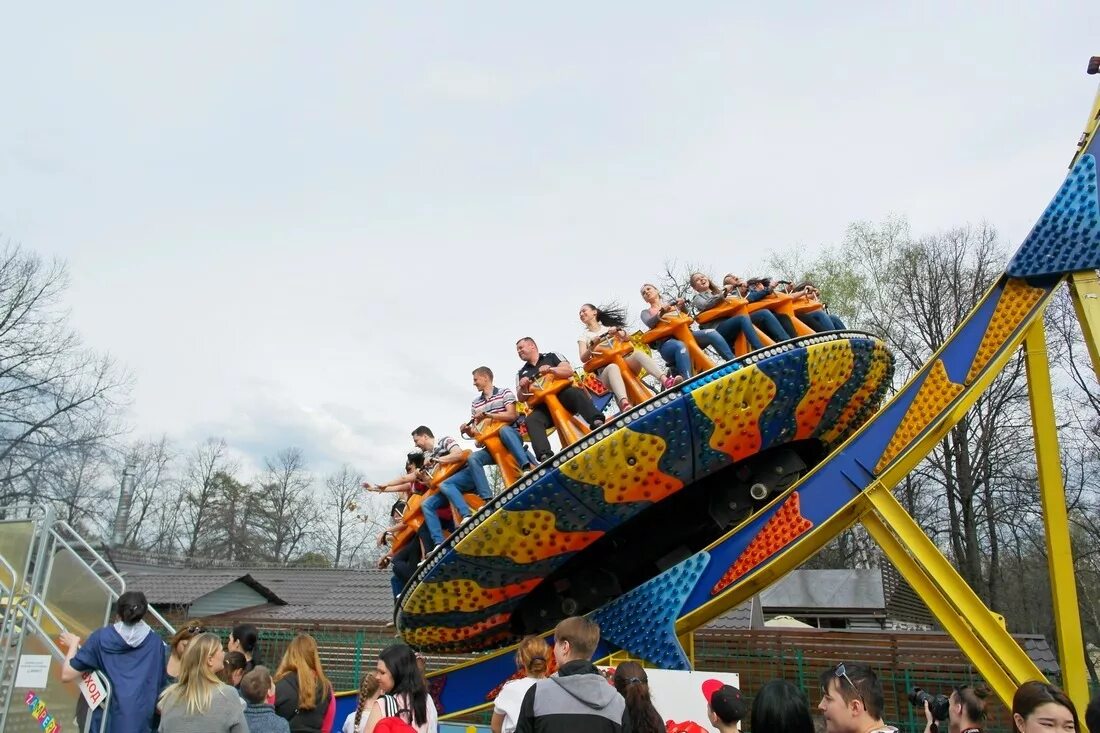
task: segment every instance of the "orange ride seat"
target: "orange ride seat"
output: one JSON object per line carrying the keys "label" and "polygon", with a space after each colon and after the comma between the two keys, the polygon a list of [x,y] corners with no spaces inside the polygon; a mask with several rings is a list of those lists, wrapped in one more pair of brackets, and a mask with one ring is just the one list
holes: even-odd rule
{"label": "orange ride seat", "polygon": [[634,345],[629,341],[606,335],[598,344],[590,349],[592,355],[589,360],[584,363],[584,367],[587,372],[593,374],[600,369],[612,364],[618,365],[626,389],[627,397],[632,404],[637,405],[650,399],[654,396],[653,392],[644,385],[638,376],[624,360],[634,352]]}
{"label": "orange ride seat", "polygon": [[690,327],[693,322],[692,316],[672,311],[661,316],[659,324],[642,335],[643,343],[650,344],[668,338],[673,338],[682,342],[687,349],[693,366],[696,372],[706,371],[714,367],[714,363],[697,344],[691,331]]}

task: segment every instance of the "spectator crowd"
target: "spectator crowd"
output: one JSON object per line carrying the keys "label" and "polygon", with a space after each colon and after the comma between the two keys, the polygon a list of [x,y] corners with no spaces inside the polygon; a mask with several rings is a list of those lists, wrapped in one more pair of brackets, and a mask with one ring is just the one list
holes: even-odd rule
{"label": "spectator crowd", "polygon": [[[86,672],[105,676],[112,692],[105,706],[79,706],[75,716],[78,729],[115,733],[379,733],[437,733],[437,707],[429,692],[423,658],[405,644],[395,643],[382,650],[371,673],[363,676],[355,710],[338,724],[334,687],[323,671],[316,641],[306,633],[292,639],[273,673],[257,659],[258,630],[249,624],[234,627],[226,643],[200,626],[184,627],[165,642],[146,624],[147,601],[141,592],[127,592],[118,597],[116,623],[93,631],[85,641],[65,632],[59,640],[66,653],[61,680],[74,683]],[[806,691],[786,680],[773,680],[761,685],[748,706],[740,689],[711,678],[702,683],[701,694],[706,703],[706,723],[664,721],[653,704],[647,671],[635,661],[620,662],[609,678],[591,662],[600,640],[599,626],[584,617],[570,617],[557,624],[551,644],[536,635],[523,638],[515,655],[519,677],[504,684],[494,700],[491,733],[736,733],[743,729],[758,733],[895,733],[898,729],[886,722],[883,686],[871,666],[842,662],[820,673],[819,725],[815,724]],[[1012,726],[1017,733],[1071,733],[1082,729],[1075,705],[1060,688],[1041,681],[1028,681],[1018,688],[1011,704]],[[921,697],[927,733],[980,733],[986,723],[986,687],[963,685],[929,706],[929,696]],[[1090,731],[1100,733],[1100,699],[1097,695],[1085,710],[1085,721]]]}

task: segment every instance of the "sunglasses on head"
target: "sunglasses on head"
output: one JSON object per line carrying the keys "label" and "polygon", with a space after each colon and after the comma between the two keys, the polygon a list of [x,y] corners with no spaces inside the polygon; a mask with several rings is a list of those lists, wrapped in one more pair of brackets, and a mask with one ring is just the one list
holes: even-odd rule
{"label": "sunglasses on head", "polygon": [[834,670],[834,675],[836,678],[845,680],[853,690],[862,704],[867,705],[864,701],[860,690],[846,673],[846,668],[844,663],[839,663]]}
{"label": "sunglasses on head", "polygon": [[206,631],[204,627],[196,625],[197,626],[191,626],[186,628],[185,631],[190,634],[198,634],[203,633]]}

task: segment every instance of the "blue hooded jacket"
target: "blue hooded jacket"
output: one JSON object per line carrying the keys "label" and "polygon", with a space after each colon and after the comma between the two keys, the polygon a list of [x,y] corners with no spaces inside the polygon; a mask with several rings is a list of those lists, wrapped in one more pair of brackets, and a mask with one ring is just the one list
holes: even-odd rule
{"label": "blue hooded jacket", "polygon": [[[93,631],[69,663],[77,671],[97,671],[106,677],[110,685],[109,712],[106,729],[107,733],[147,733],[152,730],[157,698],[167,683],[167,646],[143,621],[131,626],[120,623]],[[102,705],[94,711],[90,730],[99,732],[102,709]]]}

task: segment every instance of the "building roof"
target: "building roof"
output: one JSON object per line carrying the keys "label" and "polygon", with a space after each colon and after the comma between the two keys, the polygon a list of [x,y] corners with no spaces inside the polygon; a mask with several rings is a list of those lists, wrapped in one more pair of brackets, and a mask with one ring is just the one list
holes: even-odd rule
{"label": "building roof", "polygon": [[209,594],[234,582],[239,582],[251,588],[264,597],[270,603],[280,605],[287,603],[282,598],[251,575],[240,571],[224,573],[179,573],[171,569],[161,569],[161,572],[130,575],[124,575],[128,590],[142,591],[149,603],[156,605],[169,605],[188,606],[200,598]]}
{"label": "building roof", "polygon": [[[277,620],[288,622],[308,622],[322,624],[358,624],[385,623],[392,619],[394,606],[388,570],[368,569],[360,571],[347,571],[347,576],[340,578],[331,578],[325,588],[310,598],[284,606],[258,610],[253,618]],[[283,582],[294,582],[293,579],[283,578]]]}
{"label": "building roof", "polygon": [[753,601],[750,599],[727,611],[703,625],[700,630],[727,630],[734,629],[739,630],[752,628]]}
{"label": "building roof", "polygon": [[[151,603],[163,605],[188,605],[198,598],[234,581],[244,582],[266,598],[269,603],[247,609],[248,620],[310,623],[330,625],[383,624],[392,619],[393,603],[388,570],[368,569],[363,570],[271,567],[211,568],[169,567],[122,561],[115,563],[131,589],[144,591]],[[860,610],[881,611],[886,607],[880,570],[795,570],[760,594],[762,610],[773,613],[795,610],[810,612],[815,610],[844,611]],[[747,601],[707,623],[705,629],[747,629],[752,627],[752,601]],[[241,611],[234,611],[233,617],[245,616]]]}
{"label": "building roof", "polygon": [[763,607],[770,613],[775,613],[780,609],[823,610],[827,609],[831,611],[856,610],[884,611],[886,605],[881,572],[877,569],[801,569],[793,571],[761,593]]}
{"label": "building roof", "polygon": [[1023,649],[1043,674],[1061,674],[1061,669],[1054,652],[1046,638],[1041,635],[1013,635],[1016,640],[1021,643]]}
{"label": "building roof", "polygon": [[161,605],[189,605],[198,598],[235,581],[244,582],[266,598],[269,603],[225,614],[244,620],[292,622],[340,625],[384,624],[393,617],[393,601],[388,570],[369,569],[365,570],[259,567],[241,567],[228,572],[224,569],[155,566],[129,562],[117,562],[116,566],[125,579],[128,589],[144,591],[150,603]]}

